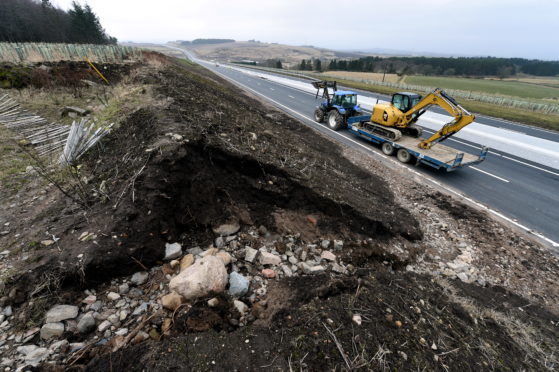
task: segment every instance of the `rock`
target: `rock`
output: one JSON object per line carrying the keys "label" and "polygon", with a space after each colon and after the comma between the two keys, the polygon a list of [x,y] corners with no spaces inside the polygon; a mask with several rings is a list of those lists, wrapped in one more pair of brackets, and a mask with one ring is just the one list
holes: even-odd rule
{"label": "rock", "polygon": [[111,314],[107,319],[111,324],[116,325],[118,324],[120,319],[119,320],[119,315],[115,314]]}
{"label": "rock", "polygon": [[229,224],[224,224],[217,227],[213,229],[213,232],[218,235],[223,236],[227,236],[236,234],[240,229],[240,225],[237,223],[233,223]]}
{"label": "rock", "polygon": [[362,324],[362,317],[360,315],[356,314],[354,316],[353,314],[352,321],[359,326]]}
{"label": "rock", "polygon": [[45,246],[49,246],[55,243],[54,242],[53,240],[44,240],[40,242],[41,244]]}
{"label": "rock", "polygon": [[82,303],[84,303],[88,305],[91,305],[95,303],[97,299],[98,298],[94,295],[88,295],[83,301],[82,299]]}
{"label": "rock", "polygon": [[322,249],[327,249],[329,246],[330,245],[330,241],[328,240],[322,240],[321,245]]}
{"label": "rock", "polygon": [[168,261],[180,257],[182,254],[182,248],[180,243],[175,243],[169,244],[171,243],[166,243],[165,246],[165,255],[164,260]]}
{"label": "rock", "polygon": [[202,253],[204,251],[199,247],[194,247],[187,250],[188,253],[193,255],[196,256]]}
{"label": "rock", "polygon": [[160,333],[154,328],[152,328],[149,333],[149,337],[154,340],[157,341],[159,341],[161,337]]}
{"label": "rock", "polygon": [[247,293],[249,288],[249,280],[242,275],[236,272],[232,272],[229,276],[229,288],[228,292],[231,296],[236,297],[240,297]]}
{"label": "rock", "polygon": [[146,283],[149,277],[149,275],[147,272],[143,271],[141,272],[136,272],[131,278],[131,282],[137,286],[138,286],[142,285]]}
{"label": "rock", "polygon": [[315,226],[317,225],[317,219],[315,217],[308,215],[307,217],[307,221],[311,224]]}
{"label": "rock", "polygon": [[235,300],[234,303],[235,308],[238,310],[241,315],[243,315],[248,311],[248,307],[244,302],[237,300]]}
{"label": "rock", "polygon": [[41,339],[47,340],[52,338],[56,338],[60,336],[64,333],[64,324],[60,322],[57,322],[53,323],[47,323],[41,328],[40,335]]}
{"label": "rock", "polygon": [[135,316],[139,315],[147,311],[148,309],[149,304],[148,302],[144,302],[133,311],[132,315]]}
{"label": "rock", "polygon": [[149,338],[149,336],[146,332],[142,331],[139,331],[133,339],[132,342],[133,345],[140,343]]}
{"label": "rock", "polygon": [[69,319],[73,319],[77,317],[79,310],[77,306],[67,305],[56,305],[49,310],[46,314],[46,318],[45,323],[54,323],[59,322],[63,320]]}
{"label": "rock", "polygon": [[110,321],[106,320],[105,320],[97,328],[99,332],[103,332],[110,328],[112,324],[111,323]]}
{"label": "rock", "polygon": [[181,260],[180,261],[180,271],[182,271],[187,268],[191,266],[194,262],[194,255],[192,254],[188,254],[184,256],[183,256]]}
{"label": "rock", "polygon": [[263,269],[262,272],[261,272],[264,277],[269,279],[277,277],[276,276],[276,272],[272,269]]}
{"label": "rock", "polygon": [[38,349],[38,346],[34,345],[23,345],[25,346],[21,346],[17,347],[17,352],[26,356],[27,355],[37,349]]}
{"label": "rock", "polygon": [[334,240],[334,245],[333,243],[334,249],[335,250],[337,251],[342,249],[344,244],[342,240]]}
{"label": "rock", "polygon": [[3,312],[1,313],[7,317],[9,317],[13,315],[13,311],[11,306],[9,305],[7,306],[3,309]]}
{"label": "rock", "polygon": [[219,303],[219,299],[214,297],[214,298],[211,299],[207,301],[207,305],[210,307],[216,307]]}
{"label": "rock", "polygon": [[463,282],[464,282],[468,283],[469,281],[468,275],[466,273],[462,272],[461,272],[456,275],[458,279],[459,279]]}
{"label": "rock", "polygon": [[129,311],[127,310],[123,310],[121,311],[120,311],[119,315],[119,319],[121,322],[125,320],[129,314]]}
{"label": "rock", "polygon": [[281,268],[284,273],[287,277],[291,277],[293,274],[292,270],[286,265],[282,265]]}
{"label": "rock", "polygon": [[325,269],[324,267],[320,265],[315,265],[317,266],[312,266],[310,269],[310,274],[317,274],[321,273],[325,271]]}
{"label": "rock", "polygon": [[98,312],[99,311],[100,311],[103,306],[103,302],[99,301],[96,301],[95,303],[90,306],[90,310]]}
{"label": "rock", "polygon": [[111,301],[115,301],[121,298],[120,294],[110,291],[107,295],[107,299]]}
{"label": "rock", "polygon": [[72,106],[65,106],[61,112],[61,117],[68,116],[70,117],[85,116],[92,112],[91,111],[87,109],[83,109],[78,107]]}
{"label": "rock", "polygon": [[119,336],[123,336],[127,334],[128,334],[128,329],[126,328],[122,328],[115,332],[115,335]]}
{"label": "rock", "polygon": [[231,255],[228,252],[222,251],[218,252],[215,256],[222,260],[225,266],[229,265],[231,263],[232,259]]}
{"label": "rock", "polygon": [[214,246],[219,249],[223,248],[225,245],[225,240],[224,238],[220,236],[221,237],[216,238],[214,242]]}
{"label": "rock", "polygon": [[170,267],[173,269],[179,265],[180,264],[179,260],[172,260],[170,263]]}
{"label": "rock", "polygon": [[126,283],[122,283],[124,284],[119,285],[118,290],[119,290],[119,294],[123,295],[128,293],[130,289],[128,284]]}
{"label": "rock", "polygon": [[182,296],[178,294],[175,292],[171,292],[161,298],[161,302],[163,307],[169,310],[174,311],[178,308],[179,308],[182,303]]}
{"label": "rock", "polygon": [[95,319],[92,313],[85,313],[80,320],[77,325],[78,332],[84,334],[88,333],[94,329],[96,324]]}
{"label": "rock", "polygon": [[26,355],[25,359],[25,363],[34,367],[36,367],[49,356],[49,350],[46,348],[37,348]]}
{"label": "rock", "polygon": [[64,347],[68,345],[70,345],[69,344],[68,340],[60,340],[50,345],[49,350],[50,350],[55,352]]}
{"label": "rock", "polygon": [[332,265],[332,271],[343,274],[347,274],[347,270],[343,266],[339,264],[334,262]]}
{"label": "rock", "polygon": [[180,273],[170,281],[169,288],[174,291],[183,296],[186,300],[190,300],[205,296],[211,292],[220,293],[224,291],[228,281],[227,271],[222,261],[218,258],[214,256],[207,256],[197,261],[192,265]]}
{"label": "rock", "polygon": [[396,327],[401,328],[403,324],[402,323],[402,322],[398,320],[396,321],[395,322]]}
{"label": "rock", "polygon": [[248,262],[253,263],[258,253],[258,250],[252,248],[247,246],[246,248],[245,246],[245,255],[244,260]]}
{"label": "rock", "polygon": [[281,258],[271,253],[265,252],[260,252],[260,263],[263,265],[277,265],[281,264]]}
{"label": "rock", "polygon": [[299,262],[297,258],[294,256],[290,256],[288,259],[288,261],[292,264],[297,264]]}
{"label": "rock", "polygon": [[320,259],[324,259],[328,261],[336,261],[336,255],[335,255],[331,252],[326,250],[324,251],[323,251],[320,257],[322,258]]}

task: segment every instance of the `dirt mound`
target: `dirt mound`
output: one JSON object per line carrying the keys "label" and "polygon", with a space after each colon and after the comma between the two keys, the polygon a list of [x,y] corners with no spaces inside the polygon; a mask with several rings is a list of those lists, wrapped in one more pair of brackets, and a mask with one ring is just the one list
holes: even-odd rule
{"label": "dirt mound", "polygon": [[[434,283],[429,277],[391,272],[378,266],[374,271],[360,278],[332,279],[327,276],[299,278],[278,283],[269,293],[268,302],[281,303],[281,309],[276,309],[273,318],[263,326],[253,325],[226,333],[218,326],[207,332],[197,333],[181,318],[175,320],[172,337],[159,342],[148,342],[113,354],[94,357],[85,370],[103,370],[111,368],[119,370],[256,370],[260,369],[283,370],[352,370],[362,368],[366,370],[490,370],[545,370],[543,355],[551,353],[559,333],[556,329],[548,329],[545,339],[532,339],[530,327],[541,327],[557,318],[535,306],[522,312],[517,306],[505,308],[511,299],[498,288],[480,288],[456,282]],[[223,319],[219,312],[201,304],[196,312],[204,312],[205,320]],[[473,305],[461,300],[472,292],[478,293],[479,303]],[[537,355],[527,345],[532,342],[538,342],[542,345],[541,354]],[[525,332],[524,339],[516,336]],[[354,319],[358,314],[361,324]]]}

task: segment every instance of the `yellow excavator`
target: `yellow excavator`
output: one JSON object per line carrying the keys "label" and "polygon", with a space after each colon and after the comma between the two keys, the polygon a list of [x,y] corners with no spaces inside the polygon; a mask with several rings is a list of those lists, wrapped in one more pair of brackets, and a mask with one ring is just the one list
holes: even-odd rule
{"label": "yellow excavator", "polygon": [[373,108],[370,122],[364,123],[364,127],[370,132],[377,134],[396,142],[403,134],[418,138],[422,133],[422,129],[414,124],[422,114],[426,112],[429,107],[435,105],[439,106],[452,115],[454,119],[445,125],[438,131],[429,138],[420,142],[418,146],[423,149],[429,149],[435,144],[453,135],[474,121],[475,117],[460,105],[451,97],[438,87],[434,91],[423,97],[418,94],[406,92],[402,92],[393,94],[391,102],[384,104],[376,104]]}

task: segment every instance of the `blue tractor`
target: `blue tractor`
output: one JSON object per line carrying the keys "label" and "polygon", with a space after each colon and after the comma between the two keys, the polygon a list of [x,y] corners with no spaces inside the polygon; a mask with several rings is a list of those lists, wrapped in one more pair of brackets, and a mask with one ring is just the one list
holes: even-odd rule
{"label": "blue tractor", "polygon": [[318,98],[321,88],[323,91],[322,98],[326,99],[316,109],[314,113],[315,122],[321,123],[327,120],[328,126],[335,131],[347,127],[347,118],[360,115],[362,111],[360,107],[357,103],[357,93],[350,91],[337,91],[337,81],[315,81],[311,83],[317,90],[316,98]]}

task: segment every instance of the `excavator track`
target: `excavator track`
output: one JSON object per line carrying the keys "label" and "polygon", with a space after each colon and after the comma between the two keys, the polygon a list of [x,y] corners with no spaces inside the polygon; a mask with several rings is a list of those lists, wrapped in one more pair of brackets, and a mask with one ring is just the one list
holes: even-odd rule
{"label": "excavator track", "polygon": [[416,125],[411,125],[406,128],[405,128],[401,131],[406,135],[416,138],[422,137],[421,136],[423,132],[422,128]]}
{"label": "excavator track", "polygon": [[392,141],[397,141],[402,137],[402,133],[400,130],[387,127],[369,122],[363,123],[363,129],[373,134],[379,135],[388,139]]}

